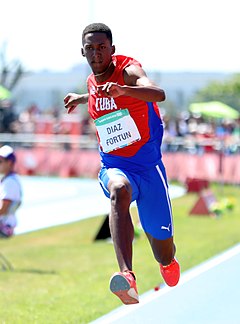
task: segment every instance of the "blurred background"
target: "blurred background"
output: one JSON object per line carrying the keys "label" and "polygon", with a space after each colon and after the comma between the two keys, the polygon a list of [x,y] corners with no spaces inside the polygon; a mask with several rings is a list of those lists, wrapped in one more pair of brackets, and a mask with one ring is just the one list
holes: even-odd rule
{"label": "blurred background", "polygon": [[[94,126],[88,116],[87,105],[79,107],[71,115],[67,115],[62,101],[68,92],[84,93],[86,89],[86,79],[90,71],[81,53],[81,34],[86,25],[93,22],[102,22],[108,25],[112,30],[116,53],[133,57],[140,62],[150,78],[166,91],[167,99],[159,107],[165,129],[162,148],[163,158],[170,183],[170,195],[173,200],[173,211],[175,216],[177,251],[183,272],[234,245],[239,243],[240,131],[240,56],[239,35],[240,25],[238,0],[167,0],[130,1],[92,0],[50,0],[8,0],[0,3],[0,146],[7,144],[13,146],[17,155],[16,171],[20,174],[23,185],[24,200],[18,214],[17,234],[35,231],[26,235],[17,235],[10,240],[0,240],[1,295],[0,302],[1,319],[7,323],[38,323],[88,323],[119,306],[118,300],[109,297],[108,282],[116,263],[109,240],[92,244],[107,219],[109,204],[96,180],[100,165]],[[239,257],[230,270],[224,265],[225,272],[216,272],[208,278],[201,276],[198,287],[191,283],[192,291],[187,290],[180,304],[178,295],[175,303],[165,298],[167,303],[158,303],[155,313],[168,316],[173,310],[172,305],[181,305],[185,323],[200,322],[205,315],[208,321],[221,322],[227,317],[226,323],[238,318],[237,296],[240,288],[235,274]],[[135,263],[139,281],[140,294],[147,291],[156,293],[160,286],[159,270],[152,258],[140,227],[135,225]],[[82,220],[80,224],[55,225]],[[133,206],[133,216],[137,220],[137,209]],[[185,217],[189,214],[211,217]],[[149,311],[142,321],[149,322]],[[168,303],[171,307],[169,313],[164,307]],[[180,324],[178,315],[172,313],[176,320]],[[37,229],[54,226],[43,231]]]}
{"label": "blurred background", "polygon": [[23,0],[18,3],[12,0],[3,3],[1,8],[0,33],[0,145],[9,144],[15,148],[18,156],[17,171],[23,175],[36,175],[70,177],[96,177],[99,167],[99,161],[94,127],[87,114],[87,106],[83,106],[70,115],[66,114],[63,104],[63,98],[69,92],[85,93],[86,89],[86,79],[90,71],[81,53],[81,32],[88,23],[99,21],[108,24],[112,30],[117,53],[132,56],[140,61],[150,78],[166,91],[167,100],[159,105],[165,128],[163,147],[163,157],[170,180],[186,182],[188,178],[200,177],[210,181],[223,181],[227,183],[240,184],[239,154],[240,150],[240,78],[239,47],[237,43],[239,26],[236,7],[237,1],[231,0],[227,2],[207,1],[192,2],[188,0],[167,2],[150,0],[147,6],[136,1],[129,2],[122,0],[117,13],[111,1],[105,0],[99,2],[91,0],[84,2],[73,0],[60,2],[54,1],[34,2]]}

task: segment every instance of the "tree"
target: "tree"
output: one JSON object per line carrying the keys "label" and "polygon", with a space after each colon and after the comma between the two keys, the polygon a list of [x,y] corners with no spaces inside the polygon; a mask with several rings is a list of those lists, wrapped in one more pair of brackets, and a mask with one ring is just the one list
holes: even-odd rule
{"label": "tree", "polygon": [[2,47],[0,49],[0,85],[4,86],[6,88],[11,91],[16,85],[22,76],[24,72],[24,69],[21,62],[18,60],[14,60],[8,61],[7,58],[6,52],[7,44],[3,43]]}
{"label": "tree", "polygon": [[[8,61],[6,53],[7,44],[5,42],[0,49],[0,85],[2,86],[11,92],[18,82],[22,76],[24,72],[21,62],[18,60],[14,60]],[[14,127],[14,122],[18,119],[14,112],[12,102],[8,100],[0,100],[0,132],[9,133],[15,132]]]}
{"label": "tree", "polygon": [[239,111],[240,113],[240,74],[234,74],[231,78],[225,81],[221,82],[215,81],[211,82],[205,87],[196,92],[196,93],[192,99],[192,102],[200,102],[215,101],[219,101],[224,103]]}

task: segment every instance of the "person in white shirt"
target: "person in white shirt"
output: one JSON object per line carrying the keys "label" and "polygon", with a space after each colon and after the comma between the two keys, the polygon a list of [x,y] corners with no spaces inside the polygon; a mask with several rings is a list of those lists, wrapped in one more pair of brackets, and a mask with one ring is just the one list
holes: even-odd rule
{"label": "person in white shirt", "polygon": [[14,228],[17,226],[16,211],[21,204],[22,200],[22,186],[19,177],[14,170],[15,167],[16,157],[15,153],[12,147],[7,145],[3,145],[5,146],[0,147],[0,173],[2,176],[0,186],[0,238],[6,238],[11,237],[14,233]]}

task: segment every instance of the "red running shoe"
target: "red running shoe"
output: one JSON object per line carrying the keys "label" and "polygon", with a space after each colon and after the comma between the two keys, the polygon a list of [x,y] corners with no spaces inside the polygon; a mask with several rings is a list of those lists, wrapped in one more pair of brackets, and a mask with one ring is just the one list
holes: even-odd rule
{"label": "red running shoe", "polygon": [[139,300],[138,293],[136,285],[136,281],[134,278],[134,274],[131,273],[133,272],[118,272],[114,273],[110,280],[110,288],[111,292],[115,294],[126,305],[139,303]]}
{"label": "red running shoe", "polygon": [[174,258],[170,264],[166,266],[164,266],[160,264],[160,269],[162,276],[165,281],[167,285],[171,287],[176,286],[180,278],[180,268],[179,264],[175,258]]}

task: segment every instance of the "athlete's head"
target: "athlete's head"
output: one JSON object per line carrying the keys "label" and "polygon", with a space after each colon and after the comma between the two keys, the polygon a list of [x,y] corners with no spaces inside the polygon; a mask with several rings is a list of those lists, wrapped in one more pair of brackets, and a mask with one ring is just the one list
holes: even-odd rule
{"label": "athlete's head", "polygon": [[112,61],[112,56],[115,52],[115,47],[112,43],[112,33],[109,27],[102,23],[94,23],[89,25],[83,30],[82,37],[82,54],[87,60],[94,74],[97,75],[101,74],[105,71],[109,71],[109,67]]}
{"label": "athlete's head", "polygon": [[92,23],[85,27],[85,28],[82,33],[82,42],[84,45],[85,36],[86,34],[93,33],[101,33],[105,34],[107,38],[110,42],[111,46],[112,44],[112,34],[111,30],[108,26],[103,23]]}

